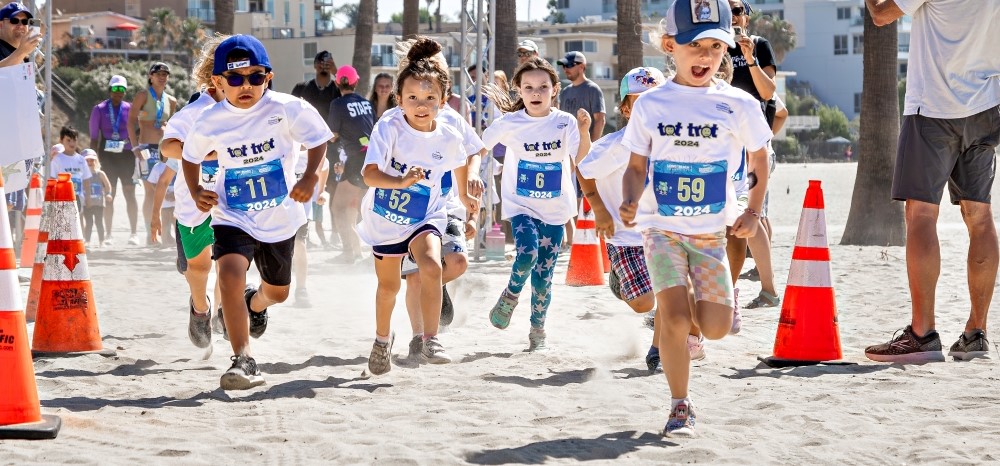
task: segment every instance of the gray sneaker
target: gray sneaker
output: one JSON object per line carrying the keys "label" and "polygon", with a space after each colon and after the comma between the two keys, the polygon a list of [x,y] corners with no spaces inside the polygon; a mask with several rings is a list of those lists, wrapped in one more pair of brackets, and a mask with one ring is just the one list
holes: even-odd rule
{"label": "gray sneaker", "polygon": [[250,320],[249,331],[251,337],[258,338],[265,332],[268,324],[268,317],[267,308],[261,311],[257,312],[250,310],[250,303],[252,298],[258,291],[258,287],[255,285],[248,284],[245,289],[244,296]]}
{"label": "gray sneaker", "polygon": [[421,354],[424,360],[432,364],[446,364],[452,362],[452,360],[438,340],[437,336],[435,336],[423,341]]}
{"label": "gray sneaker", "polygon": [[409,343],[408,359],[413,359],[421,355],[423,347],[423,343],[421,335],[415,335]]}
{"label": "gray sneaker", "polygon": [[395,337],[394,332],[390,336],[390,341],[386,343],[381,343],[376,340],[373,344],[368,363],[369,371],[374,375],[381,375],[391,371],[391,352]]}
{"label": "gray sneaker", "polygon": [[212,334],[211,323],[212,315],[211,310],[212,306],[210,300],[208,312],[204,314],[196,314],[193,302],[193,298],[189,298],[189,324],[188,333],[190,341],[198,348],[207,348],[211,343],[211,332]]}
{"label": "gray sneaker", "polygon": [[232,366],[227,372],[223,374],[220,381],[220,385],[223,390],[244,390],[265,384],[265,382],[253,357],[242,355],[235,355],[230,358],[233,362]]}
{"label": "gray sneaker", "polygon": [[509,325],[512,314],[514,309],[518,303],[518,299],[509,296],[506,290],[504,290],[497,302],[491,310],[490,315],[490,320],[493,326],[499,329],[506,329]]}
{"label": "gray sneaker", "polygon": [[909,325],[903,329],[897,331],[892,340],[883,344],[869,346],[865,351],[865,355],[871,360],[879,362],[902,363],[912,363],[941,362],[945,360],[939,335],[933,330],[923,337],[917,337]]}
{"label": "gray sneaker", "polygon": [[984,330],[976,329],[970,339],[963,333],[956,342],[952,345],[948,354],[956,360],[968,361],[980,357],[988,357],[989,351],[989,343]]}
{"label": "gray sneaker", "polygon": [[224,339],[228,341],[229,340],[228,333],[226,332],[224,316],[222,307],[220,306],[216,309],[216,313],[213,315],[212,324],[212,329],[214,333],[218,333],[222,334]]}
{"label": "gray sneaker", "polygon": [[546,349],[546,334],[544,328],[536,328],[532,327],[529,333],[529,347],[527,351],[530,352],[541,351]]}

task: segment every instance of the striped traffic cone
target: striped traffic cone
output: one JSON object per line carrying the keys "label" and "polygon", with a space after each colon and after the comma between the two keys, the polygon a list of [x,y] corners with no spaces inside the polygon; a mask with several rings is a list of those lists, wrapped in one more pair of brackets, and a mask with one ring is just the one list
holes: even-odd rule
{"label": "striped traffic cone", "polygon": [[47,224],[48,230],[47,252],[44,261],[42,281],[39,293],[38,312],[33,334],[32,353],[34,357],[56,357],[95,354],[113,356],[115,351],[103,349],[92,287],[76,202],[74,187],[69,174],[63,173],[58,176],[51,203],[51,218]]}
{"label": "striped traffic cone", "polygon": [[836,305],[830,265],[830,253],[827,238],[823,196],[820,181],[810,180],[805,198],[791,263],[772,357],[760,360],[772,367],[781,367],[820,364],[843,358],[842,353],[836,311]]}
{"label": "striped traffic cone", "polygon": [[20,268],[26,268],[33,267],[42,212],[43,202],[43,193],[41,185],[41,178],[39,174],[35,173],[30,180],[29,188],[27,192],[27,204],[25,214],[25,222],[20,259]]}
{"label": "striped traffic cone", "polygon": [[596,234],[596,221],[588,201],[583,199],[576,226],[567,273],[566,284],[572,286],[581,286],[604,285],[604,272],[600,249],[600,243]]}
{"label": "striped traffic cone", "polygon": [[[0,393],[0,439],[49,439],[57,437],[62,421],[57,416],[41,415],[37,387],[28,342],[26,326],[17,277],[15,257],[8,218],[6,203],[0,203],[0,251],[0,375],[2,379]],[[0,176],[0,199],[5,196],[2,178]]]}
{"label": "striped traffic cone", "polygon": [[[37,314],[39,295],[42,280],[44,260],[47,250],[48,230],[48,226],[51,216],[51,202],[53,198],[56,181],[55,179],[49,179],[46,183],[44,198],[43,209],[39,225],[30,284],[28,294],[27,306],[25,311],[27,322],[34,322]],[[25,258],[22,254],[22,264]]]}

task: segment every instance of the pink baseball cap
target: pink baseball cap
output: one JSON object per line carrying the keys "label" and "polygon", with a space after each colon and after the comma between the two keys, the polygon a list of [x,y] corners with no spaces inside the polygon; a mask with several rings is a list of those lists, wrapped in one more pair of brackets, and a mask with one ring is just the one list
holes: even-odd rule
{"label": "pink baseball cap", "polygon": [[335,76],[335,81],[339,83],[344,79],[346,79],[348,85],[354,86],[359,81],[360,77],[356,69],[352,66],[348,65],[344,65],[339,68],[338,69]]}

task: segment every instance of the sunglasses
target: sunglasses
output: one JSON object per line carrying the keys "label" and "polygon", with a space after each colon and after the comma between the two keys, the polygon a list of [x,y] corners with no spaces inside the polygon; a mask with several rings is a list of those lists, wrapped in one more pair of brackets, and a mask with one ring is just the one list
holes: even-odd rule
{"label": "sunglasses", "polygon": [[11,17],[9,20],[10,24],[15,25],[21,24],[27,26],[41,26],[41,20],[32,18],[28,18],[20,19]]}
{"label": "sunglasses", "polygon": [[534,52],[522,51],[518,51],[517,54],[517,56],[522,58],[527,57],[533,56],[534,54]]}
{"label": "sunglasses", "polygon": [[111,86],[110,88],[110,92],[113,93],[125,93],[126,91],[126,87],[122,86]]}
{"label": "sunglasses", "polygon": [[732,15],[735,16],[740,16],[744,15],[745,11],[744,7],[734,7],[736,8],[732,8]]}
{"label": "sunglasses", "polygon": [[266,73],[262,73],[258,72],[253,74],[245,75],[235,73],[231,74],[223,75],[228,85],[232,87],[242,87],[246,81],[252,86],[262,86],[266,81],[267,77]]}

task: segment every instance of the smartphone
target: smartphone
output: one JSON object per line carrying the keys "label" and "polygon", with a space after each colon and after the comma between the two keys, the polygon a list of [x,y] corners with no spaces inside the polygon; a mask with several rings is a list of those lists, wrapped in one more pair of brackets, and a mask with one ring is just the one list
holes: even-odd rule
{"label": "smartphone", "polygon": [[737,40],[741,38],[744,34],[744,30],[741,26],[738,26],[734,27],[734,35]]}
{"label": "smartphone", "polygon": [[[37,36],[41,36],[40,25],[36,25],[32,24],[34,25],[29,26],[29,37],[32,38]],[[41,46],[41,38],[39,41],[39,46]]]}

